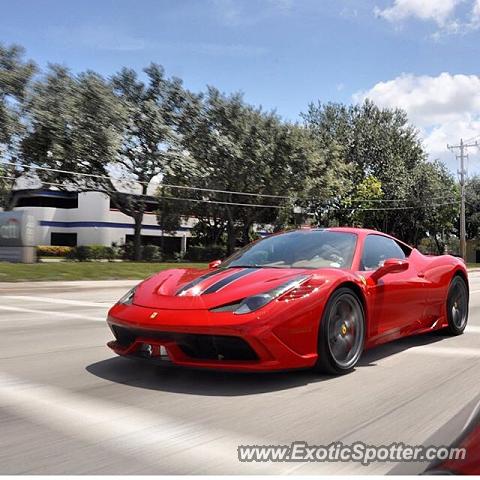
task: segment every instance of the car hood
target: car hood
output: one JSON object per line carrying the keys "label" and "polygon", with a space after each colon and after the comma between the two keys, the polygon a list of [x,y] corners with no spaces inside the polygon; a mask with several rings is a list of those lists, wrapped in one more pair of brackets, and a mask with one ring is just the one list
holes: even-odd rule
{"label": "car hood", "polygon": [[266,292],[298,276],[307,275],[312,276],[312,270],[297,268],[292,269],[282,268],[248,268],[234,267],[202,270],[194,269],[174,269],[161,272],[142,282],[137,288],[133,301],[135,305],[152,308],[165,309],[209,309],[238,301],[246,297],[256,294]]}

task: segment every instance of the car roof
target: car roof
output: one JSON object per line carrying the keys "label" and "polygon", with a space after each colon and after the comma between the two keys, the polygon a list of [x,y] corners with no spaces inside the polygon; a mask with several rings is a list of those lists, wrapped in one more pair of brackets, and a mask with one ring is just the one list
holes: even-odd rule
{"label": "car roof", "polygon": [[385,236],[389,237],[391,236],[380,231],[365,228],[349,227],[317,227],[311,226],[313,227],[307,226],[309,227],[301,227],[294,230],[300,231],[317,230],[321,230],[341,232],[347,233],[362,234],[366,235],[369,234],[376,234]]}
{"label": "car roof", "polygon": [[389,235],[382,232],[376,230],[363,228],[349,227],[330,227],[325,229],[331,231],[336,231],[350,233],[354,233],[375,234],[379,234],[387,236],[389,236]]}
{"label": "car roof", "polygon": [[364,228],[354,227],[312,227],[302,227],[291,231],[305,231],[312,230],[310,231],[321,230],[348,233],[355,234],[359,236],[364,237],[371,234],[380,235],[389,238],[393,239],[395,241],[400,243],[410,249],[415,248],[393,236],[383,232],[377,230]]}

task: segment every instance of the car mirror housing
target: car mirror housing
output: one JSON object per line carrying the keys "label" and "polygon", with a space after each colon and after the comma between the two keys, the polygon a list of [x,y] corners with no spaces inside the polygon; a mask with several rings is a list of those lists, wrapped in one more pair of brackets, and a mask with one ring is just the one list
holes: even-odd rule
{"label": "car mirror housing", "polygon": [[212,261],[208,264],[208,268],[211,269],[218,268],[222,262],[222,261],[217,259]]}
{"label": "car mirror housing", "polygon": [[374,281],[377,281],[384,276],[388,274],[400,273],[406,271],[409,266],[409,261],[400,259],[395,259],[391,258],[384,261],[383,265],[378,268],[378,269],[374,271],[371,277]]}

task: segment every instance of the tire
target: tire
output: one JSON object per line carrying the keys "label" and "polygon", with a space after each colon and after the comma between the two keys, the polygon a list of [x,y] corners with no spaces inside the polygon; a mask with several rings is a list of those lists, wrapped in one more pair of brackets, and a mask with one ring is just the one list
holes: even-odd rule
{"label": "tire", "polygon": [[351,372],[355,367],[363,351],[365,339],[365,316],[362,303],[356,294],[349,288],[341,287],[332,294],[326,304],[319,328],[318,347],[318,359],[314,369],[320,372],[335,375],[341,375]]}
{"label": "tire", "polygon": [[464,279],[461,276],[457,275],[453,277],[448,290],[446,305],[446,309],[448,325],[445,330],[448,335],[459,335],[463,333],[467,324],[468,318],[468,314],[469,294],[468,287]]}

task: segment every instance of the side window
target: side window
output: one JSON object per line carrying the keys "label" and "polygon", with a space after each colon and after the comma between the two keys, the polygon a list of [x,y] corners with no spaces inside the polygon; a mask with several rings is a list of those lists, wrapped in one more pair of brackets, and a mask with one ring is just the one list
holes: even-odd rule
{"label": "side window", "polygon": [[385,260],[390,258],[401,259],[405,259],[405,253],[395,241],[389,238],[379,235],[372,234],[366,237],[364,244],[361,266],[361,270],[373,270],[379,268]]}

